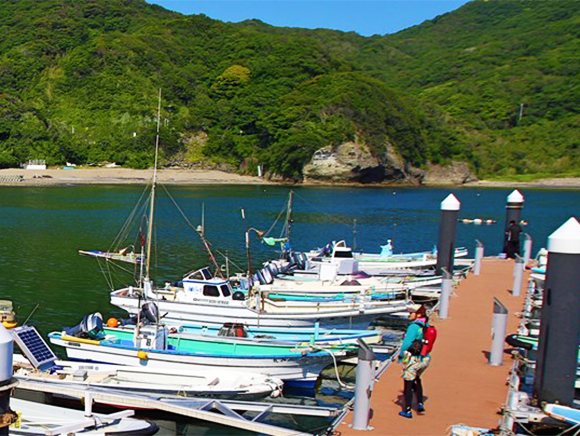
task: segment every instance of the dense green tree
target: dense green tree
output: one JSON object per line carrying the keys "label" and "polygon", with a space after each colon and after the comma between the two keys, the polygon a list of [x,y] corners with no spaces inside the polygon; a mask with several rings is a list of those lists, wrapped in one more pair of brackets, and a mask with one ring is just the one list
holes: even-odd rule
{"label": "dense green tree", "polygon": [[[417,167],[459,159],[467,161],[482,175],[553,174],[579,171],[577,130],[580,123],[578,96],[580,2],[527,0],[516,2],[474,0],[455,11],[393,35],[362,37],[352,32],[277,28],[255,20],[234,24],[218,22],[203,15],[184,16],[140,0],[0,0],[0,166],[15,166],[31,158],[45,158],[49,164],[114,162],[140,168],[152,165],[156,123],[157,91],[162,88],[161,163],[168,163],[185,157],[212,163],[227,163],[241,171],[253,171],[257,163],[288,178],[301,179],[302,169],[318,148],[353,140],[364,143],[376,156],[383,156],[389,143],[410,164]],[[202,138],[191,152],[190,138]]]}

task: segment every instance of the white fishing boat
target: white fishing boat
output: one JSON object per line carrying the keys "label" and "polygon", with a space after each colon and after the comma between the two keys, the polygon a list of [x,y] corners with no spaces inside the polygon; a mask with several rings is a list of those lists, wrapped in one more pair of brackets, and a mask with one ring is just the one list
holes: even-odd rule
{"label": "white fishing boat", "polygon": [[[142,395],[152,394],[170,397],[189,397],[193,396],[226,399],[255,399],[269,396],[278,397],[281,393],[284,384],[281,380],[257,374],[218,370],[211,368],[194,370],[156,369],[145,367],[127,367],[111,364],[95,364],[84,362],[59,360],[33,326],[21,326],[10,332],[24,355],[13,354],[13,371],[15,379],[55,386],[81,388],[98,388],[103,391],[130,393]],[[84,329],[89,325],[90,330],[102,330],[102,321],[94,317],[85,317]],[[91,324],[96,320],[96,325]]]}
{"label": "white fishing boat", "polygon": [[[335,262],[341,259],[353,259],[357,260],[359,269],[371,275],[388,275],[390,271],[422,269],[435,267],[437,260],[437,253],[433,251],[428,251],[415,253],[386,255],[367,253],[354,252],[352,248],[348,247],[344,240],[333,242],[321,249],[315,250],[305,253],[310,263],[314,265],[320,263]],[[455,249],[455,258],[459,258],[467,256],[468,252],[466,248],[461,247]]]}
{"label": "white fishing boat", "polygon": [[10,407],[18,416],[17,421],[9,426],[10,435],[47,435],[70,434],[92,434],[115,435],[154,435],[159,429],[157,425],[148,421],[130,418],[135,412],[131,410],[127,410],[110,414],[93,413],[87,417],[84,411],[61,407],[15,398],[10,398]]}
{"label": "white fishing boat", "polygon": [[233,292],[229,280],[213,277],[206,267],[185,276],[180,286],[167,285],[163,288],[141,287],[129,287],[111,292],[111,304],[121,308],[132,314],[139,313],[142,301],[146,299],[156,303],[166,322],[176,324],[198,323],[221,326],[225,322],[241,323],[253,327],[311,327],[318,323],[322,327],[367,328],[370,323],[382,315],[405,312],[410,302],[403,293],[390,300],[373,301],[370,295],[348,301],[310,302],[306,301],[293,301],[269,298],[259,291],[247,298],[245,294],[240,291]]}
{"label": "white fishing boat", "polygon": [[264,343],[251,342],[245,343],[233,343],[227,340],[223,341],[218,338],[208,338],[202,339],[190,337],[186,334],[170,334],[167,326],[156,325],[144,325],[127,330],[104,328],[104,335],[96,334],[87,339],[64,332],[53,332],[49,334],[49,339],[53,344],[64,347],[69,359],[124,365],[161,370],[169,372],[174,370],[196,372],[201,369],[206,370],[260,374],[279,379],[291,385],[301,387],[313,387],[320,373],[324,368],[352,355],[355,349],[342,347],[334,349],[299,346],[292,344]]}
{"label": "white fishing boat", "polygon": [[269,396],[278,397],[282,392],[283,384],[281,380],[259,374],[226,371],[222,369],[189,370],[147,368],[60,360],[55,360],[53,367],[42,370],[35,369],[22,355],[14,355],[14,377],[19,380],[39,383],[53,386],[85,389],[98,387],[100,392],[125,393],[144,395],[152,394],[169,398],[195,397],[246,400],[262,399]]}

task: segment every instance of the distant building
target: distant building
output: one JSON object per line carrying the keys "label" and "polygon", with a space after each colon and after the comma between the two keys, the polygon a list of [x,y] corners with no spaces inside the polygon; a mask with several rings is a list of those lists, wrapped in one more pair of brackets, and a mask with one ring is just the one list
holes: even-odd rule
{"label": "distant building", "polygon": [[46,162],[44,159],[38,159],[36,160],[29,160],[29,162],[28,163],[24,165],[24,169],[29,170],[45,170],[47,169]]}

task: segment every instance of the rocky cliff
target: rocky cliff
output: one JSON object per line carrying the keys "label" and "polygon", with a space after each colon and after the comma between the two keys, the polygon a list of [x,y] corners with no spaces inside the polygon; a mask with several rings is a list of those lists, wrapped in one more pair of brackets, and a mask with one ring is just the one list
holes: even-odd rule
{"label": "rocky cliff", "polygon": [[374,156],[363,143],[348,142],[335,147],[328,146],[317,150],[312,159],[304,168],[304,183],[389,183],[421,185],[456,185],[478,180],[470,171],[468,164],[461,162],[454,162],[448,166],[431,165],[426,171],[413,168],[406,164],[396,152],[392,146],[387,146],[387,150],[384,156],[378,157]]}

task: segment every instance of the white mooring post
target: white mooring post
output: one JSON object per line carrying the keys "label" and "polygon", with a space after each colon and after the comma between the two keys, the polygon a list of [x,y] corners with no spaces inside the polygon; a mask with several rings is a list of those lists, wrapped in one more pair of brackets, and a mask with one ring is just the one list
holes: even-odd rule
{"label": "white mooring post", "polygon": [[578,349],[580,341],[580,275],[580,224],[575,218],[571,218],[548,238],[548,258],[541,316],[540,332],[534,386],[534,393],[540,402],[551,403],[555,402],[568,406],[573,406],[575,395],[575,384],[577,377],[577,369]]}
{"label": "white mooring post", "polygon": [[453,286],[453,276],[446,268],[442,268],[442,274],[443,278],[442,281],[440,298],[439,303],[439,319],[447,319],[448,317],[450,297],[452,292]]}
{"label": "white mooring post", "polygon": [[531,258],[532,248],[532,241],[533,243],[532,237],[528,234],[526,233],[525,235],[523,251],[524,264],[528,264]]}
{"label": "white mooring post", "polygon": [[481,265],[484,255],[484,245],[478,240],[476,240],[475,261],[474,265],[473,272],[475,276],[479,276],[480,274],[481,269]]}
{"label": "white mooring post", "polygon": [[[8,417],[10,414],[10,397],[11,393],[17,382],[12,378],[13,374],[13,336],[8,332],[4,326],[0,324],[0,415]],[[0,429],[0,435],[9,435],[9,426],[2,426]]]}
{"label": "white mooring post", "polygon": [[508,309],[496,298],[494,298],[494,303],[492,325],[492,345],[489,360],[489,364],[493,366],[499,366],[503,364],[504,344],[507,329]]}
{"label": "white mooring post", "polygon": [[512,296],[517,297],[521,295],[522,282],[523,278],[524,266],[524,259],[520,256],[516,254],[516,259],[514,265],[514,270],[513,275],[514,277],[512,289]]}
{"label": "white mooring post", "polygon": [[376,356],[366,343],[360,339],[356,339],[359,345],[358,354],[358,362],[356,372],[355,402],[354,404],[352,428],[356,430],[374,430],[369,426],[370,412],[370,400],[374,378],[374,360],[376,360]]}

